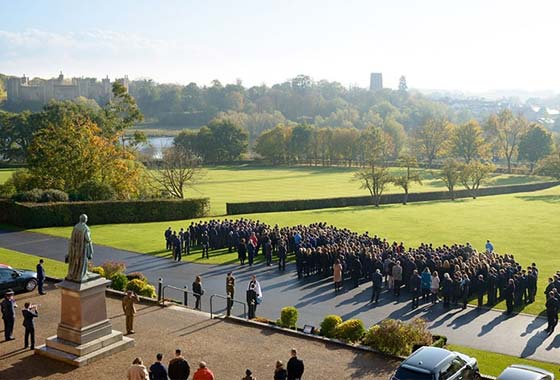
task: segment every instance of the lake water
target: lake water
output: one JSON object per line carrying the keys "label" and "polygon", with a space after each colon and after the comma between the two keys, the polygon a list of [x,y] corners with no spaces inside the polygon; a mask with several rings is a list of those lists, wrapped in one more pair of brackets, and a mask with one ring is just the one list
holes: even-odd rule
{"label": "lake water", "polygon": [[147,140],[148,140],[146,144],[142,144],[139,146],[139,150],[147,152],[149,150],[153,149],[153,158],[161,158],[163,149],[171,147],[173,143],[174,137],[169,137],[148,137]]}

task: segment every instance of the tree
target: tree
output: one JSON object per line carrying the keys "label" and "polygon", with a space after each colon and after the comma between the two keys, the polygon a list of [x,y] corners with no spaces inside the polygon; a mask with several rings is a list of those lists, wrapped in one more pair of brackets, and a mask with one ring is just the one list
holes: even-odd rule
{"label": "tree", "polygon": [[150,177],[153,183],[157,184],[159,189],[164,191],[173,198],[184,199],[187,188],[192,188],[201,177],[203,173],[201,166],[202,159],[190,151],[176,145],[164,150],[162,159],[159,166],[150,171]]}
{"label": "tree", "polygon": [[274,165],[287,163],[288,147],[288,142],[290,139],[291,129],[282,125],[278,125],[274,129],[264,132],[257,138],[255,146],[255,152],[264,158],[270,161]]}
{"label": "tree", "polygon": [[405,76],[404,75],[399,78],[399,83],[398,90],[401,92],[407,92],[408,90],[408,88]]}
{"label": "tree", "polygon": [[415,131],[413,137],[416,146],[421,155],[428,161],[428,165],[432,166],[434,160],[438,158],[445,148],[445,144],[448,140],[450,133],[451,126],[448,120],[440,117],[441,118],[430,118]]}
{"label": "tree", "polygon": [[519,142],[521,137],[525,132],[527,128],[527,121],[522,115],[514,116],[510,109],[504,109],[496,115],[490,117],[487,123],[490,129],[494,131],[499,149],[500,153],[506,158],[507,163],[508,173],[511,173],[511,163],[515,154],[517,151]]}
{"label": "tree", "polygon": [[494,165],[490,164],[484,164],[478,161],[474,161],[469,163],[462,166],[460,170],[460,180],[463,186],[468,190],[469,190],[473,198],[476,199],[478,190],[480,186],[483,182],[495,169]]}
{"label": "tree", "polygon": [[[209,122],[207,128],[210,133],[208,144],[205,148],[206,149],[205,154],[209,157],[208,161],[213,162],[230,162],[239,159],[241,155],[247,151],[248,143],[248,133],[239,126],[227,120],[223,121],[216,121]],[[198,134],[205,134],[202,130]]]}
{"label": "tree", "polygon": [[530,172],[532,173],[536,162],[542,159],[551,153],[553,148],[553,142],[552,135],[543,127],[539,124],[533,123],[529,128],[525,134],[521,136],[519,143],[519,159],[527,161],[530,163]]}
{"label": "tree", "polygon": [[483,133],[481,127],[474,119],[468,122],[455,128],[453,131],[451,139],[451,151],[455,157],[463,159],[465,163],[469,164],[472,160],[482,158],[486,153],[487,148],[483,137]]}
{"label": "tree", "polygon": [[360,188],[368,190],[372,198],[375,207],[379,207],[381,197],[387,185],[393,181],[392,177],[389,173],[389,169],[386,165],[380,164],[372,164],[366,169],[359,171],[354,174],[353,180],[361,183]]}
{"label": "tree", "polygon": [[536,172],[539,175],[552,177],[560,181],[560,156],[559,152],[554,154],[551,154],[539,161],[537,165]]}
{"label": "tree", "polygon": [[311,126],[304,124],[300,124],[292,128],[290,138],[288,141],[288,150],[290,158],[296,162],[305,162],[308,158],[311,150],[312,134],[312,130]]}
{"label": "tree", "polygon": [[455,200],[455,196],[454,189],[460,178],[460,170],[461,166],[456,160],[452,159],[445,160],[445,162],[439,174],[439,178],[444,182],[451,196],[451,200]]}
{"label": "tree", "polygon": [[393,177],[393,183],[397,186],[401,187],[405,192],[403,200],[403,204],[407,205],[408,196],[411,185],[415,182],[419,184],[422,184],[421,178],[417,172],[411,169],[418,167],[416,158],[410,155],[404,155],[399,158],[399,166],[406,168],[406,171],[404,175]]}

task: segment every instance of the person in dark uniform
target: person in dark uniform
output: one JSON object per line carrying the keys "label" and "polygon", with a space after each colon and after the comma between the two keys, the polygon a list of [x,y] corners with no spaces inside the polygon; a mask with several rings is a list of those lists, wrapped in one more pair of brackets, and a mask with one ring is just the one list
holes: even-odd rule
{"label": "person in dark uniform", "polygon": [[237,248],[238,255],[238,259],[240,260],[241,265],[244,265],[246,259],[247,253],[247,247],[244,238],[241,238]]}
{"label": "person in dark uniform", "polygon": [[38,285],[38,293],[41,295],[45,295],[46,293],[43,288],[45,279],[46,277],[45,271],[43,266],[44,260],[40,259],[38,265],[37,263],[36,269]]}
{"label": "person in dark uniform", "polygon": [[422,293],[421,286],[421,281],[422,281],[421,277],[418,273],[418,270],[414,269],[413,272],[409,282],[409,287],[410,291],[412,294],[412,309],[416,309],[419,305],[419,300]]}
{"label": "person in dark uniform", "polygon": [[515,284],[513,279],[509,279],[508,281],[508,285],[506,287],[504,291],[504,296],[506,300],[506,305],[507,307],[506,314],[510,315],[513,311],[513,307],[515,294]]}
{"label": "person in dark uniform", "polygon": [[304,365],[303,361],[297,358],[297,352],[295,348],[291,348],[291,357],[287,363],[288,380],[298,380],[302,379],[302,376],[304,372]]}
{"label": "person in dark uniform", "polygon": [[171,238],[172,232],[171,227],[167,227],[169,228],[166,230],[165,229],[164,235],[166,243],[166,250],[170,250],[172,249],[172,245]]}
{"label": "person in dark uniform", "polygon": [[250,239],[247,244],[248,262],[249,266],[252,266],[254,262],[255,252],[255,246],[254,246],[252,241]]}
{"label": "person in dark uniform", "polygon": [[266,264],[267,266],[271,266],[272,264],[272,246],[270,240],[271,239],[265,239],[265,240],[263,243],[263,252],[266,260]]}
{"label": "person in dark uniform", "polygon": [[35,325],[34,318],[38,317],[37,305],[32,305],[28,302],[26,302],[22,311],[23,319],[24,319],[23,324],[25,331],[24,344],[24,348],[29,348],[29,339],[31,344],[30,347],[31,350],[34,350],[35,346]]}
{"label": "person in dark uniform", "polygon": [[449,273],[444,273],[444,278],[442,282],[443,305],[443,306],[448,309],[450,306],[450,302],[453,292],[453,282],[450,277]]}
{"label": "person in dark uniform", "polygon": [[209,232],[204,232],[201,238],[202,252],[202,258],[209,258],[209,254],[210,240],[208,233]]}
{"label": "person in dark uniform", "polygon": [[233,272],[229,272],[227,273],[226,282],[226,294],[228,298],[227,311],[227,315],[229,316],[231,312],[231,309],[233,305],[233,302],[235,290],[235,278],[232,273]]}
{"label": "person in dark uniform", "polygon": [[470,295],[470,289],[471,283],[469,278],[467,274],[465,273],[461,282],[461,296],[463,304],[462,308],[463,310],[467,308],[469,293]]}
{"label": "person in dark uniform", "polygon": [[548,325],[545,331],[550,335],[552,334],[556,326],[557,321],[558,307],[558,300],[554,296],[554,292],[550,290],[545,306],[546,306],[546,310]]}
{"label": "person in dark uniform", "polygon": [[190,229],[188,228],[184,231],[183,236],[183,253],[186,253],[184,254],[189,255],[190,253],[190,239],[191,241],[190,234]]}
{"label": "person in dark uniform", "polygon": [[278,269],[282,271],[285,271],[286,267],[286,263],[287,249],[284,240],[280,240],[278,244],[277,251],[277,255],[279,260],[278,263]]}
{"label": "person in dark uniform", "polygon": [[174,231],[171,240],[172,238],[172,244],[174,256],[174,259],[179,262],[179,260],[180,262],[182,257],[181,252],[181,241],[180,239]]}
{"label": "person in dark uniform", "polygon": [[13,333],[14,326],[15,320],[15,308],[18,308],[14,298],[14,293],[12,289],[8,289],[0,305],[4,326],[4,335],[6,341],[14,340]]}
{"label": "person in dark uniform", "polygon": [[376,269],[372,276],[372,292],[371,301],[369,302],[374,303],[372,302],[378,303],[378,301],[382,286],[383,277],[381,273],[380,269]]}
{"label": "person in dark uniform", "polygon": [[256,309],[260,299],[262,299],[262,293],[260,285],[257,280],[255,275],[253,275],[249,283],[246,294],[247,302],[249,309],[248,318],[251,319],[255,318],[256,314]]}
{"label": "person in dark uniform", "polygon": [[195,300],[195,309],[200,310],[201,308],[201,297],[204,293],[204,291],[202,287],[201,276],[196,276],[195,280],[192,285],[192,290],[194,294]]}
{"label": "person in dark uniform", "polygon": [[487,283],[484,279],[484,275],[480,274],[477,279],[477,290],[476,288],[478,305],[479,308],[483,306],[483,298],[487,288]]}

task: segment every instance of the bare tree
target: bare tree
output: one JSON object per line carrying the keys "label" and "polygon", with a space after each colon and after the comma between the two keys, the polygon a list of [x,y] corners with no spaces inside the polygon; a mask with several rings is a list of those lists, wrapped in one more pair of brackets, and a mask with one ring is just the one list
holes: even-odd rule
{"label": "bare tree", "polygon": [[456,161],[452,159],[448,159],[444,164],[438,177],[445,183],[445,185],[448,189],[450,194],[451,200],[455,200],[455,195],[454,190],[456,185],[460,179],[460,164]]}
{"label": "bare tree", "polygon": [[174,146],[163,151],[163,155],[158,167],[155,167],[150,170],[150,176],[153,183],[157,185],[159,189],[165,192],[170,196],[174,198],[183,199],[187,189],[192,187],[204,174],[203,170],[201,166],[202,160],[190,151],[180,147]]}
{"label": "bare tree", "polygon": [[392,182],[397,186],[401,187],[404,191],[403,204],[407,205],[409,191],[411,186],[414,182],[422,184],[421,178],[417,171],[412,169],[418,167],[416,158],[410,155],[406,154],[400,157],[398,161],[400,166],[407,169],[404,175],[394,177]]}
{"label": "bare tree", "polygon": [[491,164],[484,164],[478,161],[475,161],[468,164],[463,165],[460,171],[460,181],[463,186],[468,190],[469,190],[474,200],[478,194],[478,190],[483,181],[489,177],[491,173],[495,170],[495,166]]}

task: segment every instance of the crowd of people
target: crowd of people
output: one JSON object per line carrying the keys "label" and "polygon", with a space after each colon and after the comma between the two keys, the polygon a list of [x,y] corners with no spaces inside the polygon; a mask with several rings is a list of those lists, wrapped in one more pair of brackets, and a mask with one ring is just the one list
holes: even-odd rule
{"label": "crowd of people", "polygon": [[[156,354],[156,360],[149,368],[145,366],[141,358],[137,357],[133,361],[127,372],[127,380],[187,380],[192,372],[189,364],[182,354],[181,349],[176,349],[174,358],[170,360],[167,368],[163,362],[164,355],[161,353]],[[296,349],[292,348],[290,357],[285,368],[282,361],[277,361],[275,367],[272,380],[301,380],[304,372],[304,361],[298,358]],[[192,380],[214,380],[215,377],[211,369],[207,366],[206,362],[202,361],[198,364],[198,368],[193,374]],[[245,376],[240,380],[256,380],[251,369],[246,369]]]}
{"label": "crowd of people", "polygon": [[209,252],[219,249],[226,249],[230,252],[237,252],[240,265],[253,265],[257,255],[262,254],[268,267],[276,259],[279,270],[284,271],[286,267],[286,259],[289,254],[294,254],[298,279],[313,276],[327,277],[333,276],[335,291],[340,291],[344,280],[348,280],[355,288],[366,281],[372,281],[372,302],[376,304],[383,289],[387,289],[398,299],[405,288],[411,295],[414,307],[418,307],[420,301],[438,303],[442,300],[445,307],[462,305],[464,309],[468,300],[476,296],[480,307],[485,303],[491,306],[505,299],[509,315],[516,308],[533,302],[537,293],[538,269],[535,263],[523,269],[512,254],[498,254],[489,240],[485,244],[484,251],[477,251],[469,243],[437,246],[425,242],[416,247],[405,247],[404,243],[390,242],[376,235],[372,236],[367,232],[361,234],[322,222],[290,227],[271,226],[256,220],[241,218],[195,222],[177,232],[170,228],[165,231],[166,247],[177,252],[173,257],[180,258],[181,252],[188,254],[196,247],[202,248],[202,257],[209,257]]}

